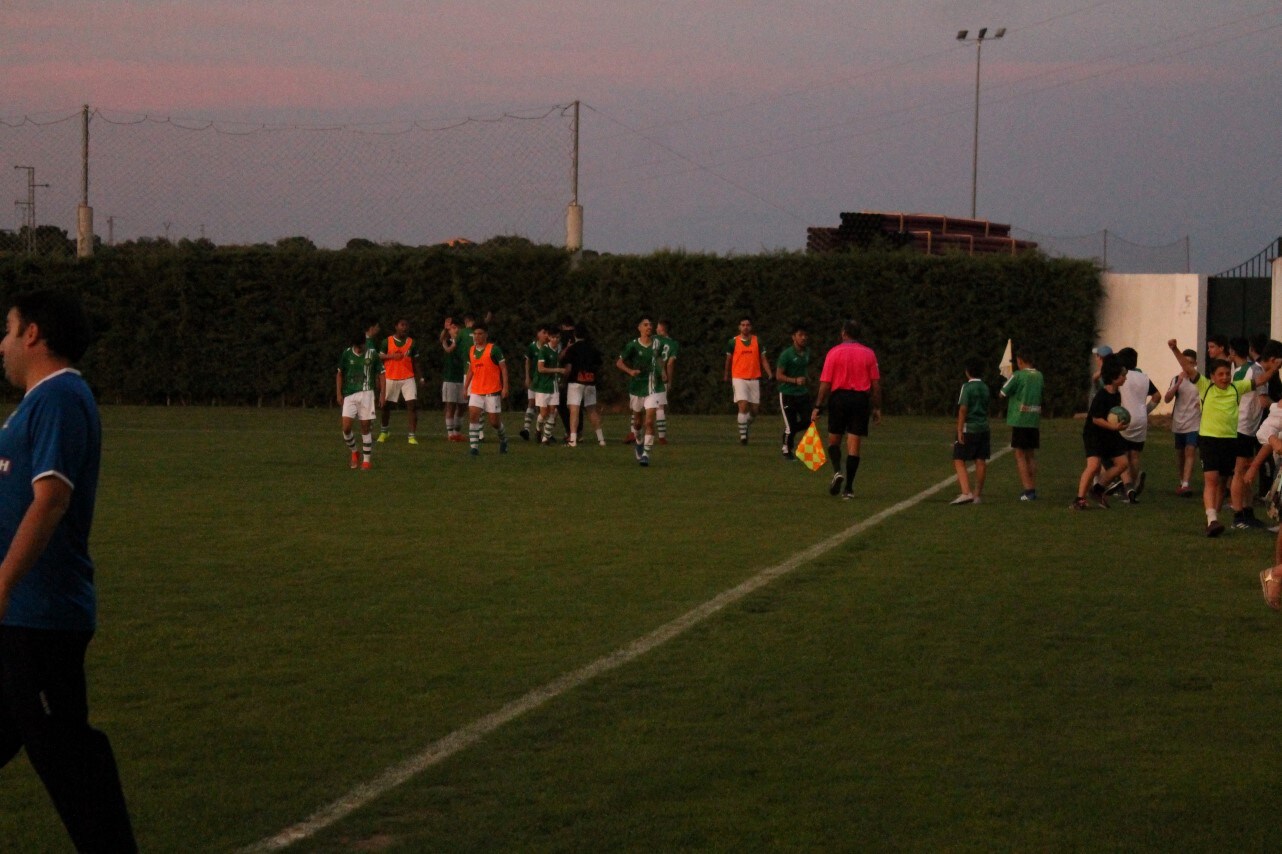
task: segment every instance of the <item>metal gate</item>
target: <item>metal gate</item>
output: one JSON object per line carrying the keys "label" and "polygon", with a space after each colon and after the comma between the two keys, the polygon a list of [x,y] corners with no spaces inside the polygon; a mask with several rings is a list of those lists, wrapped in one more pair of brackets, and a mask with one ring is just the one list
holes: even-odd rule
{"label": "metal gate", "polygon": [[1282,238],[1279,238],[1247,262],[1209,278],[1207,294],[1206,335],[1221,334],[1230,337],[1248,337],[1270,333],[1272,280],[1271,274],[1272,261],[1282,254]]}

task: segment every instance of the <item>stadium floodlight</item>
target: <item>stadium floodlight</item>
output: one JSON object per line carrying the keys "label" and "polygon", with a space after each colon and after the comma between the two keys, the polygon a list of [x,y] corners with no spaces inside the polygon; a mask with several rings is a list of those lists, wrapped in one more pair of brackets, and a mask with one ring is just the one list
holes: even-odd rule
{"label": "stadium floodlight", "polygon": [[972,195],[971,218],[977,218],[977,182],[979,131],[980,77],[982,50],[982,45],[985,40],[1003,39],[1007,29],[1003,27],[998,29],[989,37],[987,28],[980,28],[973,38],[968,37],[969,30],[960,30],[956,37],[958,41],[973,41],[976,47],[975,103],[974,110],[974,125],[972,167]]}

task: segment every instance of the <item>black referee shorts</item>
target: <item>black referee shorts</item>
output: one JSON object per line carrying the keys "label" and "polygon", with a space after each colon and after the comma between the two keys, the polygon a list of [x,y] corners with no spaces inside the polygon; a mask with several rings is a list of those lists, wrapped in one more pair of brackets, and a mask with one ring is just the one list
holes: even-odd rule
{"label": "black referee shorts", "polygon": [[833,391],[829,400],[828,433],[835,435],[848,433],[865,438],[868,434],[871,405],[869,392],[846,390]]}

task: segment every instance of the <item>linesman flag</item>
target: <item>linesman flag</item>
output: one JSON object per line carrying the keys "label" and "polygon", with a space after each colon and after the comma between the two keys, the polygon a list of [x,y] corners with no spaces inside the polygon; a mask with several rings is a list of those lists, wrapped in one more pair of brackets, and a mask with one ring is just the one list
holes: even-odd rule
{"label": "linesman flag", "polygon": [[1009,380],[1013,375],[1013,364],[1012,343],[1011,339],[1008,339],[1006,346],[999,365],[999,374]]}
{"label": "linesman flag", "polygon": [[818,431],[813,420],[798,442],[795,451],[795,455],[810,471],[817,471],[827,463],[828,459]]}

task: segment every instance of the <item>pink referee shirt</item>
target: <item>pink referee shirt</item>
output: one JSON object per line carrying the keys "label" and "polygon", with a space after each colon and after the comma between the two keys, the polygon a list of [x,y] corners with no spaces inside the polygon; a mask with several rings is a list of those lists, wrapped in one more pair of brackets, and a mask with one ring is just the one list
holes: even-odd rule
{"label": "pink referee shirt", "polygon": [[828,351],[825,358],[820,378],[821,382],[829,383],[831,390],[870,391],[873,380],[880,380],[880,374],[875,354],[870,348],[857,342],[842,342]]}

